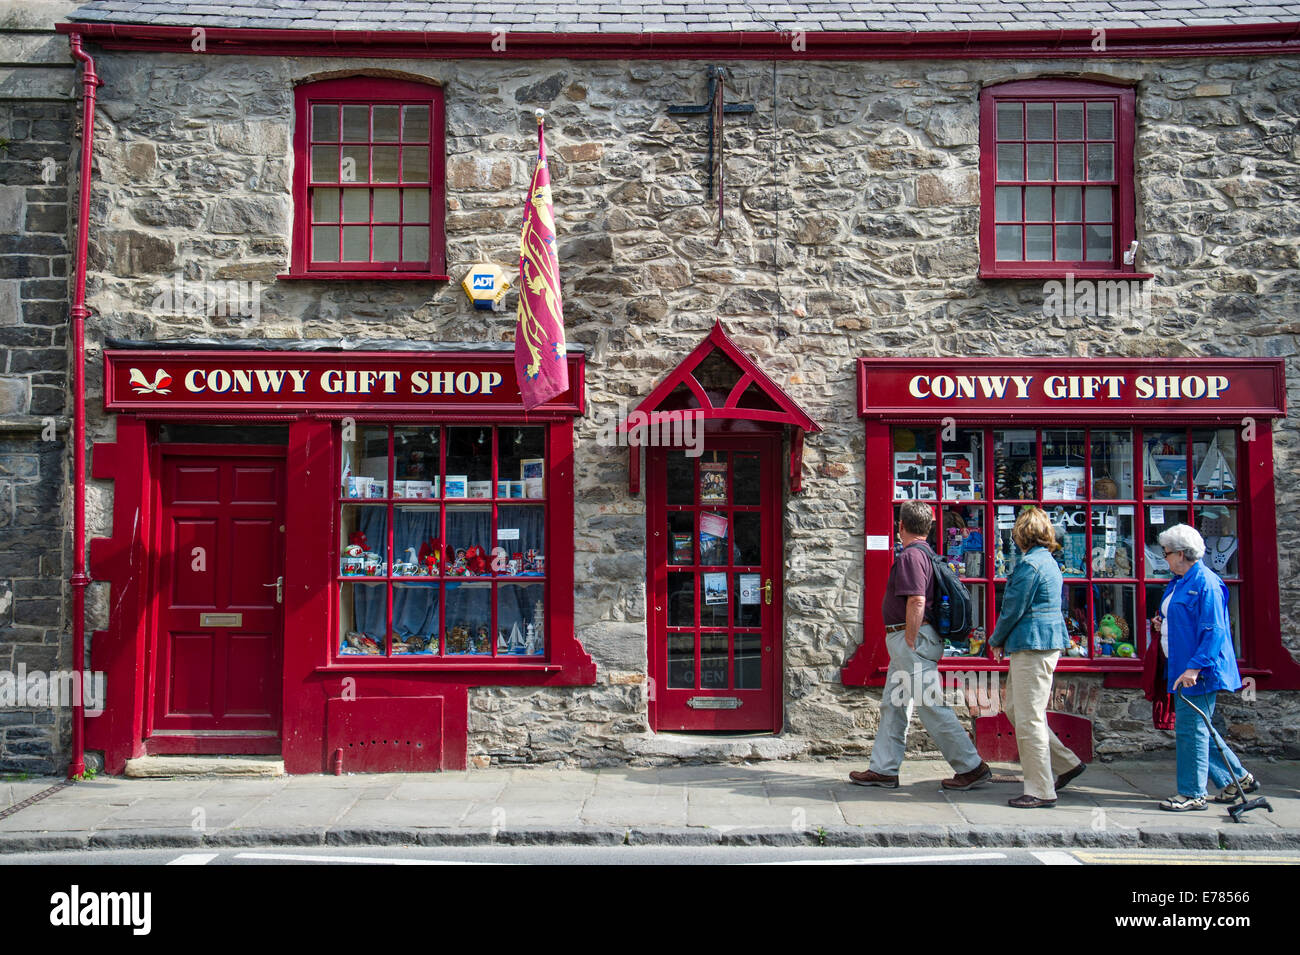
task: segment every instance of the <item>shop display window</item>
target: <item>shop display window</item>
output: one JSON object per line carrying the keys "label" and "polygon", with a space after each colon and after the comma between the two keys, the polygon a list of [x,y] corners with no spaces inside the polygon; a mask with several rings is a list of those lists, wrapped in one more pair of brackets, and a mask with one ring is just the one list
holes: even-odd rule
{"label": "shop display window", "polygon": [[365,277],[377,273],[408,273],[419,277],[444,272],[443,106],[441,87],[413,82],[369,77],[306,83],[297,89],[296,177],[296,231],[292,274]]}
{"label": "shop display window", "polygon": [[1133,148],[1135,99],[1132,89],[1102,83],[1081,81],[1016,81],[986,88],[981,95],[981,268],[986,277],[1118,271],[1124,269],[1123,254],[1133,238]]}
{"label": "shop display window", "polygon": [[546,620],[546,435],[543,427],[483,425],[414,427],[360,424],[343,432],[338,503],[338,651],[339,656],[410,657],[427,660],[470,656],[493,659],[545,656]]}
{"label": "shop display window", "polygon": [[1150,619],[1159,612],[1160,597],[1171,573],[1156,539],[1165,528],[1181,522],[1196,527],[1206,541],[1205,563],[1229,584],[1233,637],[1240,654],[1240,592],[1247,568],[1242,566],[1237,481],[1238,443],[1233,430],[1206,428],[1022,428],[952,429],[896,427],[892,429],[895,526],[899,502],[907,498],[935,499],[936,520],[929,542],[959,573],[972,593],[975,625],[966,640],[950,641],[944,653],[957,658],[983,655],[987,635],[1001,607],[1006,581],[1022,557],[1011,536],[1019,509],[1032,503],[1046,510],[1061,548],[1055,555],[1063,575],[1062,614],[1073,644],[1066,655],[1077,658],[1141,658],[1150,642]]}

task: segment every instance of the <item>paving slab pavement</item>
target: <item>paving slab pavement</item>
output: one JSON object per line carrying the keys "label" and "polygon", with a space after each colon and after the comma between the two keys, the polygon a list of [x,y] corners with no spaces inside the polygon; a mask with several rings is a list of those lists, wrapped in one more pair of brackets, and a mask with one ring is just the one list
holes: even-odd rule
{"label": "paving slab pavement", "polygon": [[581,812],[581,821],[585,824],[605,826],[647,826],[684,827],[688,825],[688,811],[684,793],[676,797],[668,796],[645,798],[594,798],[586,802]]}
{"label": "paving slab pavement", "polygon": [[[1254,850],[1300,847],[1300,762],[1257,761],[1252,766],[1276,812],[1253,811],[1235,825],[1221,806],[1181,815],[1159,811],[1155,802],[1173,792],[1173,759],[1095,763],[1060,795],[1056,808],[1025,811],[1008,808],[1006,800],[1022,792],[1018,782],[988,784],[967,792],[946,792],[939,783],[952,772],[941,760],[912,760],[904,765],[900,788],[892,790],[854,786],[846,776],[861,760],[786,761],[714,766],[622,767],[588,770],[504,767],[462,772],[261,778],[209,777],[158,779],[101,778],[62,788],[0,820],[0,852],[111,846],[204,846],[422,844],[697,844],[966,846],[1219,847]],[[0,812],[60,782],[54,778],[0,781]],[[1015,765],[997,765],[995,772],[1019,775]]]}

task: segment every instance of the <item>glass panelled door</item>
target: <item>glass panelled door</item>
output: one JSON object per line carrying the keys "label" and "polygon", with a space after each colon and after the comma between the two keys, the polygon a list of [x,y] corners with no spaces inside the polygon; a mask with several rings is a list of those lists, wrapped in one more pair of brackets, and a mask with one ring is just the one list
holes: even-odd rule
{"label": "glass panelled door", "polygon": [[777,562],[780,521],[779,439],[756,436],[739,439],[710,438],[702,455],[692,457],[681,449],[652,449],[648,463],[648,542],[651,634],[652,724],[657,730],[780,730],[780,576]]}

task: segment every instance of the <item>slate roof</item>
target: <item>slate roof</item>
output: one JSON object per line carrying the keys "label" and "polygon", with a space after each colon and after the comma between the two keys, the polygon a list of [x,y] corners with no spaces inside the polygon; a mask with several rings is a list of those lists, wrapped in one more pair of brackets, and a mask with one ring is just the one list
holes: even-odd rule
{"label": "slate roof", "polygon": [[334,30],[392,30],[450,32],[490,32],[495,29],[541,33],[676,33],[722,31],[934,31],[1076,29],[1234,25],[1300,21],[1300,2],[1223,0],[939,0],[930,3],[913,0],[818,0],[778,2],[763,0],[692,0],[633,2],[626,0],[564,0],[523,2],[451,0],[228,0],[188,3],[171,0],[93,0],[71,13],[69,20],[98,23]]}

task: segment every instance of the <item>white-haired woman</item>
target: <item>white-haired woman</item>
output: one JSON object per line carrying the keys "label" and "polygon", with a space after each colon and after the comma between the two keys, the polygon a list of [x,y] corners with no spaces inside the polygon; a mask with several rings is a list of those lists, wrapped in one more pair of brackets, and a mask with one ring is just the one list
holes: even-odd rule
{"label": "white-haired woman", "polygon": [[[1214,730],[1187,704],[1191,703],[1212,717],[1217,691],[1237,691],[1241,684],[1228,618],[1228,588],[1219,577],[1202,562],[1206,546],[1200,534],[1187,524],[1174,524],[1157,537],[1174,576],[1163,593],[1160,615],[1162,647],[1168,660],[1168,691],[1175,696],[1175,714],[1177,795],[1159,803],[1161,809],[1172,811],[1205,810],[1207,776],[1224,788],[1215,801],[1228,803],[1236,799],[1238,787],[1247,792],[1258,790],[1258,784]],[[1228,763],[1220,756],[1216,740],[1223,747]]]}

